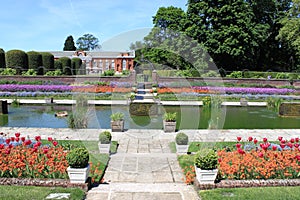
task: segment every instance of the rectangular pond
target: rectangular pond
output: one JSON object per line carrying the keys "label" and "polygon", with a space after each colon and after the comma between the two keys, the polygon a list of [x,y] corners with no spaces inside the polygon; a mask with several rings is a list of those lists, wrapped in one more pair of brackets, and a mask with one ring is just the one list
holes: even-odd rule
{"label": "rectangular pond", "polygon": [[[114,112],[123,112],[125,115],[125,129],[162,129],[163,125],[162,116],[164,112],[177,112],[177,129],[207,129],[209,126],[224,129],[300,129],[300,117],[280,117],[277,112],[268,109],[264,107],[239,107],[229,106],[213,112],[204,110],[200,107],[196,106],[171,106],[159,107],[159,115],[147,116],[136,116],[130,115],[128,106],[90,106],[90,110],[87,115],[89,123],[87,128],[95,128],[110,129],[110,115]],[[22,105],[19,107],[15,107],[9,106],[8,110],[9,114],[7,115],[0,115],[0,126],[9,127],[29,127],[52,128],[68,128],[68,118],[66,117],[61,118],[55,117],[55,113],[61,111],[68,111],[68,113],[72,113],[72,106],[68,106],[56,105],[52,106],[48,105]]]}

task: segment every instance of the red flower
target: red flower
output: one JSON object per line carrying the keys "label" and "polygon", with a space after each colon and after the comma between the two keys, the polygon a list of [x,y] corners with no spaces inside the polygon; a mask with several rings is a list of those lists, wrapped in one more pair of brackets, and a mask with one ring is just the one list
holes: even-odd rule
{"label": "red flower", "polygon": [[298,148],[300,146],[297,142],[296,144],[295,142],[294,147]]}
{"label": "red flower", "polygon": [[288,142],[287,147],[288,145],[291,149],[293,146],[294,145],[290,142]]}
{"label": "red flower", "polygon": [[254,138],[250,136],[249,138],[248,136],[248,140],[250,143],[253,139]]}
{"label": "red flower", "polygon": [[299,138],[297,137],[296,136],[295,140],[298,144],[299,141]]}
{"label": "red flower", "polygon": [[32,153],[37,152],[38,148],[37,147],[33,147],[35,148],[32,148]]}
{"label": "red flower", "polygon": [[295,157],[299,162],[300,160],[300,155],[298,155],[296,156]]}
{"label": "red flower", "polygon": [[254,144],[257,144],[258,141],[255,137],[254,142]]}
{"label": "red flower", "polygon": [[30,145],[32,143],[31,140],[27,140],[23,143],[26,145]]}
{"label": "red flower", "polygon": [[238,141],[241,141],[242,138],[239,136],[237,138]]}
{"label": "red flower", "polygon": [[278,136],[278,140],[281,141],[282,141],[283,137],[282,136]]}
{"label": "red flower", "polygon": [[40,141],[41,140],[41,136],[35,136],[35,140],[38,141]]}
{"label": "red flower", "polygon": [[5,140],[6,144],[9,144],[11,140],[9,139],[11,138],[8,138]]}
{"label": "red flower", "polygon": [[236,144],[237,149],[241,147],[241,144],[239,143]]}
{"label": "red flower", "polygon": [[24,142],[25,141],[25,137],[21,137],[21,141]]}
{"label": "red flower", "polygon": [[283,143],[281,143],[280,146],[283,150],[284,149],[286,145]]}
{"label": "red flower", "polygon": [[283,144],[285,144],[287,142],[284,140],[279,141]]}
{"label": "red flower", "polygon": [[15,138],[13,137],[9,138],[12,140],[10,141],[15,141]]}
{"label": "red flower", "polygon": [[20,139],[21,138],[17,137],[15,138],[16,142],[19,142]]}
{"label": "red flower", "polygon": [[53,141],[53,138],[52,137],[48,137],[48,141]]}
{"label": "red flower", "polygon": [[14,147],[12,146],[14,145],[10,144],[8,146],[10,149]]}
{"label": "red flower", "polygon": [[0,149],[4,149],[5,145],[4,144],[0,144]]}
{"label": "red flower", "polygon": [[43,153],[46,154],[48,153],[49,149],[47,148],[43,148]]}
{"label": "red flower", "polygon": [[222,159],[220,158],[218,158],[218,162],[221,163]]}
{"label": "red flower", "polygon": [[8,148],[5,149],[5,154],[10,154],[10,149]]}
{"label": "red flower", "polygon": [[20,137],[20,133],[18,132],[14,134],[16,135],[15,136],[18,138]]}
{"label": "red flower", "polygon": [[258,156],[262,158],[264,155],[261,151],[260,153],[259,151]]}
{"label": "red flower", "polygon": [[277,150],[277,146],[273,145],[275,146],[272,146],[272,150],[276,151]]}
{"label": "red flower", "polygon": [[39,141],[34,144],[34,148],[36,148],[40,146],[41,146],[42,143]]}
{"label": "red flower", "polygon": [[267,143],[265,142],[267,142],[267,138],[263,138],[263,142]]}
{"label": "red flower", "polygon": [[294,137],[293,139],[292,137],[290,140],[291,143],[294,143],[295,141]]}
{"label": "red flower", "polygon": [[49,160],[51,158],[51,154],[48,154],[46,155]]}
{"label": "red flower", "polygon": [[245,155],[245,151],[240,148],[236,149],[238,150],[238,153],[243,155],[244,153]]}
{"label": "red flower", "polygon": [[55,147],[56,145],[57,147],[58,143],[57,141],[53,141],[52,143]]}

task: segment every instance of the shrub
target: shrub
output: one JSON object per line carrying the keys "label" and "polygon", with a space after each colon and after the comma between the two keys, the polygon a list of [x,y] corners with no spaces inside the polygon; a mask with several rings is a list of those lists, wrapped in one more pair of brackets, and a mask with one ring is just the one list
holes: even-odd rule
{"label": "shrub", "polygon": [[107,70],[105,71],[104,71],[103,75],[106,76],[114,76],[115,72],[114,70]]}
{"label": "shrub", "polygon": [[79,74],[80,74],[79,72],[82,64],[82,60],[79,58],[72,58],[71,63],[72,68],[73,72],[74,75]]}
{"label": "shrub", "polygon": [[112,121],[114,121],[123,120],[124,118],[124,114],[120,112],[118,112],[111,114],[111,116],[110,117]]}
{"label": "shrub", "polygon": [[101,132],[99,136],[99,140],[101,143],[102,144],[109,144],[111,141],[112,137],[110,132],[108,131],[104,131],[102,132]]}
{"label": "shrub", "polygon": [[4,68],[6,69],[1,69],[0,74],[2,75],[6,75],[10,76],[15,75],[17,74],[17,70],[12,68]]}
{"label": "shrub", "polygon": [[276,77],[274,78],[279,79],[287,79],[288,78],[288,74],[286,73],[277,73]]}
{"label": "shrub", "polygon": [[42,65],[42,55],[38,52],[33,51],[29,51],[28,53],[27,51],[28,61],[28,68],[31,69],[36,70],[38,75],[43,75],[43,71],[42,68],[40,68]]}
{"label": "shrub", "polygon": [[50,70],[54,70],[54,58],[53,54],[52,54],[48,52],[40,52],[40,53],[42,56],[42,65],[44,68],[44,73],[48,72]]}
{"label": "shrub", "polygon": [[164,115],[163,119],[168,122],[172,122],[176,121],[176,118],[177,114],[175,111],[174,113],[166,112]]}
{"label": "shrub", "polygon": [[37,75],[37,71],[36,73],[35,69],[29,69],[28,71],[24,72],[22,72],[22,75],[27,76],[36,76]]}
{"label": "shrub", "polygon": [[185,133],[181,132],[177,134],[175,140],[178,145],[187,145],[188,143],[188,137]]}
{"label": "shrub", "polygon": [[123,70],[122,73],[122,75],[127,76],[130,74],[130,70]]}
{"label": "shrub", "polygon": [[5,58],[5,52],[1,47],[0,50],[0,68],[5,68],[6,67]]}
{"label": "shrub", "polygon": [[226,76],[226,77],[233,78],[243,78],[243,74],[242,71],[233,71],[233,72]]}
{"label": "shrub", "polygon": [[196,153],[194,162],[196,166],[197,167],[203,170],[212,170],[217,168],[218,162],[218,157],[215,151],[211,149],[202,149]]}
{"label": "shrub", "polygon": [[54,63],[54,68],[55,70],[59,70],[62,71],[63,70],[62,66],[62,62],[59,60],[55,60]]}
{"label": "shrub", "polygon": [[67,57],[62,57],[58,59],[60,60],[62,64],[63,74],[68,75],[72,75],[71,64],[71,59]]}
{"label": "shrub", "polygon": [[84,168],[88,165],[89,159],[89,153],[87,149],[85,148],[80,147],[73,149],[67,154],[66,158],[68,163],[71,168]]}
{"label": "shrub", "polygon": [[201,75],[203,76],[200,77],[220,77],[220,74],[218,72],[211,70],[210,70],[206,73]]}
{"label": "shrub", "polygon": [[54,71],[50,71],[46,72],[45,76],[58,76],[63,75],[61,70],[58,69]]}
{"label": "shrub", "polygon": [[11,50],[6,53],[6,67],[9,68],[17,69],[17,74],[21,74],[21,69],[24,70],[24,69],[27,70],[28,68],[28,60],[27,55],[24,51],[18,50]]}

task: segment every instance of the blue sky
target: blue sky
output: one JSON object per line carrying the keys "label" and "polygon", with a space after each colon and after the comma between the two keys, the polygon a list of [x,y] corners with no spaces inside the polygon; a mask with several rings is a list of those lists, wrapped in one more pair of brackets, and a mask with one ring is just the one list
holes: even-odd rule
{"label": "blue sky", "polygon": [[92,0],[27,0],[21,1],[19,0],[1,1],[0,24],[1,32],[0,43],[0,47],[7,51],[13,49],[18,49],[26,51],[31,51],[62,50],[66,38],[71,34],[74,38],[75,43],[78,38],[86,33],[90,33],[98,38],[103,47],[102,50],[127,50],[131,41],[140,40],[153,26],[152,19],[159,7],[166,7],[171,6],[180,7],[186,11],[186,0]]}

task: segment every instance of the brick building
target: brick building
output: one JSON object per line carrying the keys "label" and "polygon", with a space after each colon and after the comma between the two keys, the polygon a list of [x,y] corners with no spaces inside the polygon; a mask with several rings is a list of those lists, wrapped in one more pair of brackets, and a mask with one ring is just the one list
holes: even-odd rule
{"label": "brick building", "polygon": [[121,72],[124,70],[133,70],[134,66],[135,51],[118,52],[98,51],[52,51],[48,53],[52,53],[54,55],[54,59],[56,60],[62,57],[69,57],[70,59],[78,57],[82,60],[86,67],[86,74],[100,74],[107,70],[114,70],[117,72]]}

